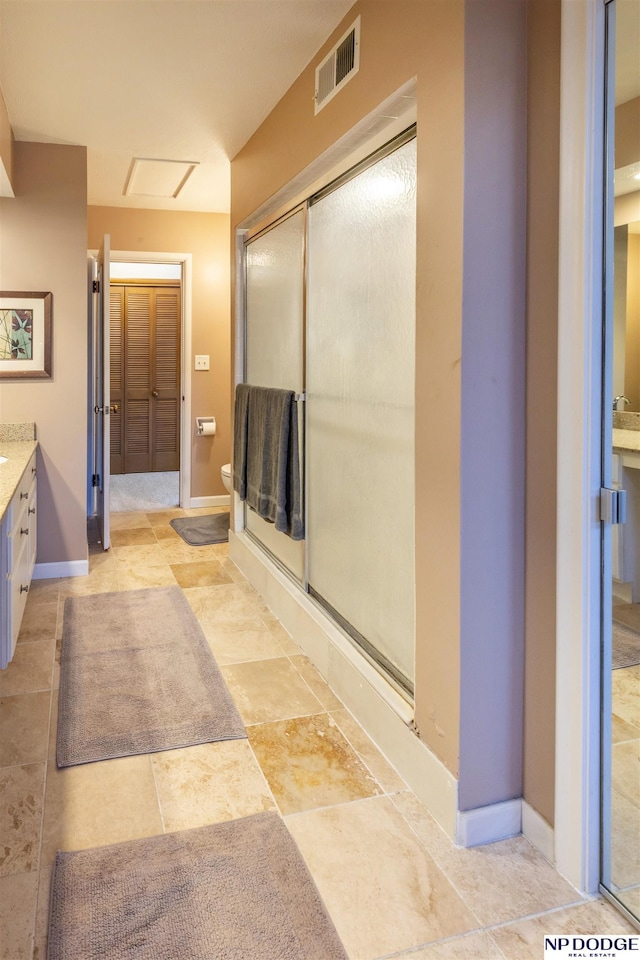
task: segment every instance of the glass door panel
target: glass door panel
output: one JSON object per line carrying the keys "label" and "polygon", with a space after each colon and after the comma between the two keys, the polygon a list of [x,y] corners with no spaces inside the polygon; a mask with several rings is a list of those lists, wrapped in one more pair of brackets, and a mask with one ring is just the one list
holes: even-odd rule
{"label": "glass door panel", "polygon": [[309,213],[308,256],[307,372],[308,575],[310,592],[332,612],[338,621],[405,690],[412,691],[414,675],[414,389],[416,250],[416,142],[414,138],[338,187],[312,201]]}
{"label": "glass door panel", "polygon": [[[304,340],[304,262],[305,212],[301,209],[246,245],[246,382],[252,385],[292,390],[299,394],[304,390],[303,344]],[[304,579],[304,541],[295,541],[280,532],[250,509],[245,509],[245,527],[262,545],[300,581]],[[298,403],[299,435],[303,439],[304,404]]]}
{"label": "glass door panel", "polygon": [[605,581],[603,587],[603,610],[606,616],[603,644],[603,700],[602,883],[605,891],[633,916],[640,917],[640,123],[640,4],[635,0],[613,0],[607,6],[607,139],[608,143],[607,208],[606,319],[605,336],[607,347],[604,382],[611,385],[603,400],[605,457],[611,457],[611,464],[603,464],[604,480],[611,471],[611,487],[626,490],[627,522],[612,527],[610,548],[605,534]]}

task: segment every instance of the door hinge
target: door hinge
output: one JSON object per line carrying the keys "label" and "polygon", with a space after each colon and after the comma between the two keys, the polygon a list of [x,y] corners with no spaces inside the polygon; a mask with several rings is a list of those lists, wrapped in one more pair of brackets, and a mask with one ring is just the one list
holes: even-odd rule
{"label": "door hinge", "polygon": [[626,490],[616,490],[609,488],[601,488],[600,493],[600,521],[609,524],[620,524],[626,522]]}
{"label": "door hinge", "polygon": [[98,280],[93,280],[92,289],[94,293],[99,293],[100,291],[100,281]]}
{"label": "door hinge", "polygon": [[92,477],[92,486],[95,487],[99,486],[100,482],[100,475],[98,474],[93,474]]}

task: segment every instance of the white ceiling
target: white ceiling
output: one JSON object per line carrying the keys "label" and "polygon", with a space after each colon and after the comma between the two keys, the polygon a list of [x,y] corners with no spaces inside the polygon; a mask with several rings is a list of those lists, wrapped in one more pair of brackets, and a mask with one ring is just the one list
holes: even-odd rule
{"label": "white ceiling", "polygon": [[[88,149],[88,198],[90,204],[200,211],[229,211],[229,162],[275,105],[349,9],[355,0],[0,0],[0,81],[15,139],[85,145]],[[122,195],[134,158],[181,161],[198,165],[175,200]],[[309,110],[313,110],[313,89],[309,90]]]}

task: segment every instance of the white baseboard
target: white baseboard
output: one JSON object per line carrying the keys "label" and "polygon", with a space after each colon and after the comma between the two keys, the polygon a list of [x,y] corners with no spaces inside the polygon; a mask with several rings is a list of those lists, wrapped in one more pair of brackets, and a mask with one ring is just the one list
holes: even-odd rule
{"label": "white baseboard", "polygon": [[229,506],[230,500],[229,494],[225,495],[202,497],[190,497],[189,506],[191,508]]}
{"label": "white baseboard", "polygon": [[456,843],[464,847],[470,847],[490,843],[520,834],[522,825],[522,803],[521,798],[497,803],[466,811],[458,811],[457,818]]}
{"label": "white baseboard", "polygon": [[36,563],[34,569],[32,576],[33,580],[85,576],[89,574],[89,560],[84,560],[66,561],[46,563]]}
{"label": "white baseboard", "polygon": [[555,854],[554,828],[524,800],[522,800],[522,833],[550,862],[554,864]]}

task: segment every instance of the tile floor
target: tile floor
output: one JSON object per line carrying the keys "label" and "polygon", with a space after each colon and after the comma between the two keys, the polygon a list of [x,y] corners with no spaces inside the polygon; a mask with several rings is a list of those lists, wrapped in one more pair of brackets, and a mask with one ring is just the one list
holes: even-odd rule
{"label": "tile floor", "polygon": [[[113,547],[106,553],[92,545],[88,577],[34,582],[14,660],[0,676],[0,959],[5,960],[43,960],[46,954],[46,930],[51,867],[57,848],[78,849],[203,825],[270,809],[279,811],[300,848],[352,960],[462,960],[542,958],[543,934],[633,932],[631,926],[604,900],[584,901],[522,836],[474,850],[455,848],[319,675],[227,556],[227,544],[191,549],[174,532],[167,521],[173,516],[205,511],[166,511],[113,514]],[[66,596],[177,583],[195,611],[247,727],[249,738],[57,770],[55,760],[59,645]]]}
{"label": "tile floor", "polygon": [[[640,665],[613,669],[611,677],[612,716],[611,797],[612,842],[611,849],[611,878],[620,899],[635,915],[640,915]],[[613,619],[640,634],[640,604],[619,603],[614,598]]]}

